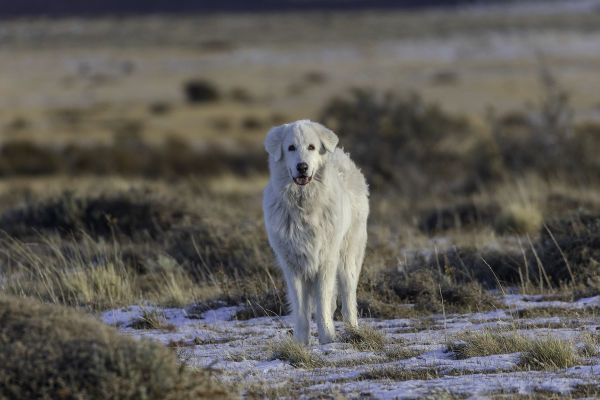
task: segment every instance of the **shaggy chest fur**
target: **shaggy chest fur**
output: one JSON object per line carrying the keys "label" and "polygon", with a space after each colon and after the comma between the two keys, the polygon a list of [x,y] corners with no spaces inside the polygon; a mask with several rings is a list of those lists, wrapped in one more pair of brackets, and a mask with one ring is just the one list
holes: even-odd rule
{"label": "shaggy chest fur", "polygon": [[339,206],[334,203],[315,199],[310,192],[299,188],[290,187],[288,191],[284,190],[280,195],[275,197],[269,207],[271,212],[269,216],[269,238],[272,246],[277,248],[277,253],[284,263],[297,272],[309,278],[315,275],[327,259],[331,249],[325,248],[324,243],[331,244],[331,240],[336,240],[335,236],[340,234],[334,223],[339,215]]}

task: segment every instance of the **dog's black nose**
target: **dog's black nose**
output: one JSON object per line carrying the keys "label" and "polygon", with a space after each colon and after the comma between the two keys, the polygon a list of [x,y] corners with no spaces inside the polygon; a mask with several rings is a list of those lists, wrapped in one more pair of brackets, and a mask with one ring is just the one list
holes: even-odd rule
{"label": "dog's black nose", "polygon": [[303,162],[297,164],[297,169],[301,174],[305,174],[307,172],[308,168],[308,167],[307,163]]}

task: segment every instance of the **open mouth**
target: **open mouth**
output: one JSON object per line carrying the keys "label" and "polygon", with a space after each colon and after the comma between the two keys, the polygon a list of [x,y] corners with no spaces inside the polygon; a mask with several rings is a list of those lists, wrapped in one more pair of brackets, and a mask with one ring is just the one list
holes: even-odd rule
{"label": "open mouth", "polygon": [[297,185],[305,185],[307,184],[311,181],[311,177],[307,176],[297,176],[299,177],[294,177],[293,180]]}

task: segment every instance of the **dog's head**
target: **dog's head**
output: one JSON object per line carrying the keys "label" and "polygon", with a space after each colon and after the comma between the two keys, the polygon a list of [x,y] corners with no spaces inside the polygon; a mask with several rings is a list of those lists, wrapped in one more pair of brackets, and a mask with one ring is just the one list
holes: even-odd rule
{"label": "dog's head", "polygon": [[292,181],[298,185],[305,185],[311,182],[314,175],[324,163],[328,152],[333,152],[338,142],[338,138],[333,132],[322,125],[308,120],[302,120],[272,128],[266,135],[265,147],[272,161],[284,163]]}

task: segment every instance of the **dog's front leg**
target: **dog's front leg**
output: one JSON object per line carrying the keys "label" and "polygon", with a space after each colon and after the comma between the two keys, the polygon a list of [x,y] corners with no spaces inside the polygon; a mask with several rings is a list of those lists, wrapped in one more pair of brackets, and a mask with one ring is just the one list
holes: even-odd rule
{"label": "dog's front leg", "polygon": [[336,275],[335,270],[336,265],[333,263],[324,266],[317,277],[317,280],[314,294],[316,299],[317,313],[317,323],[319,334],[319,343],[324,344],[334,341],[335,335],[335,331],[333,321],[332,298],[335,294]]}
{"label": "dog's front leg", "polygon": [[303,277],[290,271],[285,276],[288,292],[288,297],[292,307],[292,313],[294,324],[293,332],[295,340],[303,344],[309,344],[310,330],[310,320],[311,314],[310,299],[307,282],[304,281]]}

